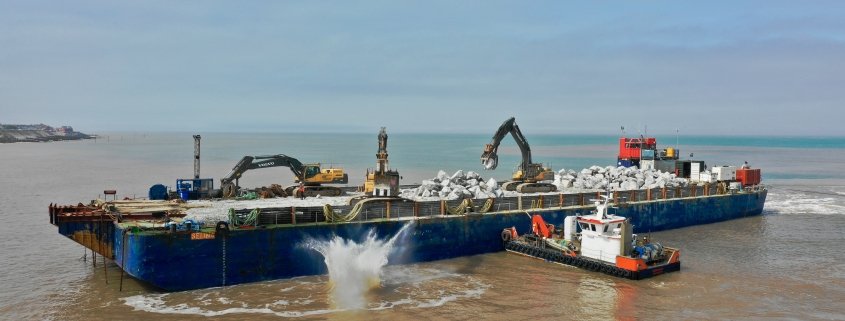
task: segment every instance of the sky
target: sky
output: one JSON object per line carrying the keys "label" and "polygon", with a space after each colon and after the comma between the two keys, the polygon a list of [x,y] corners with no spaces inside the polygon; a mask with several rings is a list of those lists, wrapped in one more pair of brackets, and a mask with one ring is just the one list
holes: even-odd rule
{"label": "sky", "polygon": [[385,125],[394,133],[492,133],[506,118],[514,116],[524,132],[550,134],[617,134],[621,125],[632,131],[710,135],[789,135],[844,136],[845,107],[845,1],[106,1],[0,1],[0,123],[41,123],[73,126],[79,131],[296,132],[372,132]]}

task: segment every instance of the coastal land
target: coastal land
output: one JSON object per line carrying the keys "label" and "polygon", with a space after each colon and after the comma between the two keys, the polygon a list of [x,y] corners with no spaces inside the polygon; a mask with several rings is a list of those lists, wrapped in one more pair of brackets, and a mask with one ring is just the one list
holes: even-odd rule
{"label": "coastal land", "polygon": [[33,142],[41,142],[56,141],[89,139],[96,138],[96,135],[90,135],[75,131],[71,126],[66,126],[54,127],[43,124],[26,125],[10,124],[0,124],[0,143]]}

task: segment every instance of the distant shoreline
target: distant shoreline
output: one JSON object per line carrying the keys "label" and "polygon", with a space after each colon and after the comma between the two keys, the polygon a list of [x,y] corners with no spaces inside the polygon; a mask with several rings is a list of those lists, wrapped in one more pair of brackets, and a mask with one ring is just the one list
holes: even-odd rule
{"label": "distant shoreline", "polygon": [[91,139],[96,139],[98,135],[90,135],[74,131],[72,127],[68,126],[64,126],[56,128],[42,124],[32,125],[20,125],[0,124],[0,143],[38,142],[46,142]]}
{"label": "distant shoreline", "polygon": [[96,139],[99,137],[96,135],[87,135],[83,136],[68,137],[64,136],[45,136],[32,138],[20,139],[12,139],[0,138],[0,144],[24,143],[29,142],[49,142],[68,141],[79,140],[92,139]]}

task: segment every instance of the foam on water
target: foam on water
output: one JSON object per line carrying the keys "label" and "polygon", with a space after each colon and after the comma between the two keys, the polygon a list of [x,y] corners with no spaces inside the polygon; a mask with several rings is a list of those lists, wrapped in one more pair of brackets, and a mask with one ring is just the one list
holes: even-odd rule
{"label": "foam on water", "polygon": [[776,188],[771,189],[764,205],[764,212],[771,214],[811,214],[834,215],[845,215],[845,197],[841,190],[845,187],[837,186],[831,186],[824,190],[808,189],[807,187],[785,188]]}
{"label": "foam on water", "polygon": [[[234,314],[260,314],[291,318],[322,315],[347,311],[362,310],[375,311],[399,308],[413,309],[424,308],[435,308],[456,300],[479,298],[491,287],[472,276],[430,268],[422,268],[415,266],[388,266],[383,272],[382,288],[374,290],[376,299],[368,303],[362,308],[349,308],[331,307],[320,298],[314,298],[310,295],[302,297],[302,293],[320,294],[319,290],[329,284],[328,276],[319,276],[320,282],[299,282],[290,287],[291,280],[285,280],[219,288],[173,293],[136,295],[122,298],[123,303],[137,311],[176,315],[218,316]],[[266,300],[256,300],[254,291],[270,291]],[[235,287],[243,287],[242,291],[231,291]]]}
{"label": "foam on water", "polygon": [[162,294],[158,295],[139,295],[123,298],[124,303],[136,310],[164,314],[199,315],[209,317],[231,314],[269,314],[284,317],[299,317],[324,314],[339,311],[339,310],[324,309],[307,311],[276,311],[267,306],[261,307],[249,307],[245,305],[241,307],[235,307],[218,310],[209,309],[198,306],[192,306],[186,303],[171,305],[164,301],[170,294]]}

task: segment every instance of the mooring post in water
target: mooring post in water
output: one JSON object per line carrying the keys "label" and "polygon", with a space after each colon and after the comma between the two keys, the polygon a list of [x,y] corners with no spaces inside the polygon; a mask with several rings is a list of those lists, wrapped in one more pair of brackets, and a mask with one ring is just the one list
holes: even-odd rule
{"label": "mooring post in water", "polygon": [[121,269],[120,284],[119,291],[122,292],[123,281],[124,277],[125,268],[126,248],[126,231],[125,229],[122,233],[122,238],[121,265]]}
{"label": "mooring post in water", "polygon": [[104,227],[105,223],[103,219],[103,214],[101,211],[100,216],[100,225],[99,223],[100,230],[99,237],[100,241],[99,241],[101,252],[102,252],[104,273],[105,283],[108,284],[107,264],[106,261],[105,250],[102,248],[104,236],[105,230],[104,232]]}

